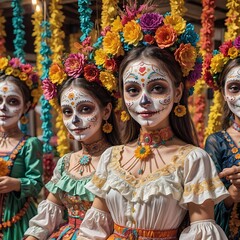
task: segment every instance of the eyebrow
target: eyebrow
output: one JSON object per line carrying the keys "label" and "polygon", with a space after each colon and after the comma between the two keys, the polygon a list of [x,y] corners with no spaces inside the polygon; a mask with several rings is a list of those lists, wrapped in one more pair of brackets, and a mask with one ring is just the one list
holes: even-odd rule
{"label": "eyebrow", "polygon": [[163,77],[166,76],[162,73],[160,73],[158,72],[155,71],[151,72],[148,76],[148,80],[152,75],[156,74]]}
{"label": "eyebrow", "polygon": [[168,83],[168,81],[166,79],[162,78],[153,78],[155,79],[150,79],[147,84],[151,84],[149,83],[160,80],[165,82]]}

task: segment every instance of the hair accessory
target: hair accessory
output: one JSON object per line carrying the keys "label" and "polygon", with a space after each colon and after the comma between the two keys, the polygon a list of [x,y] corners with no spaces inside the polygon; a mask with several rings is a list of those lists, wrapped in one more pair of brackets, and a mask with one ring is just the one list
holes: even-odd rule
{"label": "hair accessory", "polygon": [[101,73],[99,77],[101,81],[107,77],[109,79],[114,79],[118,77],[118,67],[123,56],[134,47],[154,45],[162,49],[168,49],[174,54],[176,61],[180,64],[183,75],[189,81],[188,88],[192,87],[195,82],[201,75],[201,60],[198,56],[198,53],[196,45],[199,39],[198,35],[194,30],[194,26],[191,24],[186,22],[181,16],[177,15],[171,16],[170,13],[163,15],[159,13],[146,13],[152,8],[146,5],[141,5],[138,10],[136,4],[126,8],[125,12],[122,12],[120,16],[117,16],[110,27],[106,27],[94,45],[95,49],[92,57],[98,68],[101,69]]}
{"label": "hair accessory", "polygon": [[206,70],[204,74],[204,78],[206,82],[209,86],[215,90],[218,90],[220,86],[219,85],[218,78],[224,67],[230,59],[234,59],[239,57],[240,55],[240,36],[239,36],[233,41],[232,42],[231,40],[223,42],[219,48],[219,51],[216,50],[211,54],[206,55],[206,64],[207,62]]}
{"label": "hair accessory", "polygon": [[42,93],[40,86],[40,82],[39,77],[37,73],[34,69],[32,65],[28,64],[22,64],[19,58],[1,57],[0,58],[0,76],[3,75],[10,76],[10,75],[19,79],[25,83],[30,90],[32,98],[33,98],[32,106],[30,107],[34,108],[36,105]]}
{"label": "hair accessory", "polygon": [[174,114],[178,117],[182,117],[186,115],[186,107],[185,106],[178,103],[176,107],[174,109]]}
{"label": "hair accessory", "polygon": [[113,129],[113,128],[112,124],[108,123],[107,120],[106,121],[102,128],[103,130],[103,132],[107,133],[111,133]]}

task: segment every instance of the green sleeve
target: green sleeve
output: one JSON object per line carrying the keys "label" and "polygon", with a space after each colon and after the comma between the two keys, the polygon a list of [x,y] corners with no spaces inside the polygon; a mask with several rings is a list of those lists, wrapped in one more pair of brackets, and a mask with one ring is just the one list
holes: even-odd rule
{"label": "green sleeve", "polygon": [[20,192],[16,193],[15,197],[19,199],[30,196],[37,197],[41,190],[43,186],[42,176],[43,174],[43,170],[42,155],[43,157],[42,148],[42,144],[38,138],[34,137],[30,137],[26,142],[21,152],[21,156],[24,161],[25,165],[25,172],[24,176],[19,178],[19,179],[21,183],[21,188]]}

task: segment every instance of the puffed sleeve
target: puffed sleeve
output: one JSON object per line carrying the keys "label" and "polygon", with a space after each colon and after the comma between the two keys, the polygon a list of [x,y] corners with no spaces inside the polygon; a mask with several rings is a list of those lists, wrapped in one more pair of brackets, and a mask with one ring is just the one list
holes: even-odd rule
{"label": "puffed sleeve", "polygon": [[20,199],[30,196],[34,196],[34,197],[38,196],[38,195],[41,190],[43,186],[42,177],[43,172],[42,155],[42,144],[38,138],[34,137],[30,137],[26,142],[22,153],[21,152],[22,157],[25,162],[25,172],[24,177],[20,177],[19,179],[21,184],[21,189],[20,193],[16,193],[15,196],[16,197]]}
{"label": "puffed sleeve", "polygon": [[186,158],[184,164],[183,177],[184,191],[180,203],[181,206],[186,209],[188,208],[188,203],[201,204],[208,199],[214,200],[215,205],[230,195],[227,190],[221,181],[219,177],[215,166],[212,160],[206,151],[200,148],[196,148],[190,152]]}
{"label": "puffed sleeve", "polygon": [[56,204],[52,202],[47,199],[48,200],[43,200],[38,206],[38,214],[32,218],[29,222],[29,227],[25,233],[24,236],[33,236],[38,239],[41,240],[46,240],[49,235],[61,224],[65,221],[63,219],[64,211],[64,207]]}
{"label": "puffed sleeve", "polygon": [[181,233],[179,240],[190,240],[188,239],[195,240],[226,240],[228,239],[225,234],[221,227],[216,224],[214,220],[208,219],[210,220],[203,220],[194,222],[187,228]]}
{"label": "puffed sleeve", "polygon": [[77,240],[103,240],[107,239],[108,236],[110,236],[113,230],[113,221],[110,214],[93,207],[91,207],[87,212],[83,221],[80,227],[80,229]]}

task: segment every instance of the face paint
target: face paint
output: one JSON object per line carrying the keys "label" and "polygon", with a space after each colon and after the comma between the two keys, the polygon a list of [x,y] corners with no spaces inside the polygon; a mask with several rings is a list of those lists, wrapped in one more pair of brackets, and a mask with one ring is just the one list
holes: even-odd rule
{"label": "face paint", "polygon": [[239,66],[232,68],[226,76],[226,80],[224,90],[225,96],[225,100],[227,103],[229,107],[229,108],[232,112],[234,114],[240,118],[240,66]]}
{"label": "face paint", "polygon": [[94,137],[95,142],[98,138],[97,134],[101,134],[102,117],[102,112],[98,102],[82,88],[77,88],[69,87],[62,92],[61,99],[61,107],[63,115],[63,120],[64,124],[68,130],[73,136],[77,141],[82,141],[86,143]]}
{"label": "face paint", "polygon": [[168,125],[168,118],[173,106],[174,100],[174,90],[173,85],[168,73],[159,67],[158,68],[159,63],[153,60],[147,61],[148,62],[141,61],[137,61],[130,66],[126,68],[123,75],[124,93],[124,100],[127,107],[131,116],[143,127],[157,129],[155,128],[164,127],[163,125]]}
{"label": "face paint", "polygon": [[16,127],[20,118],[24,112],[25,108],[22,94],[18,87],[13,83],[8,81],[3,81],[5,82],[0,82],[0,127],[8,128],[12,127]]}

